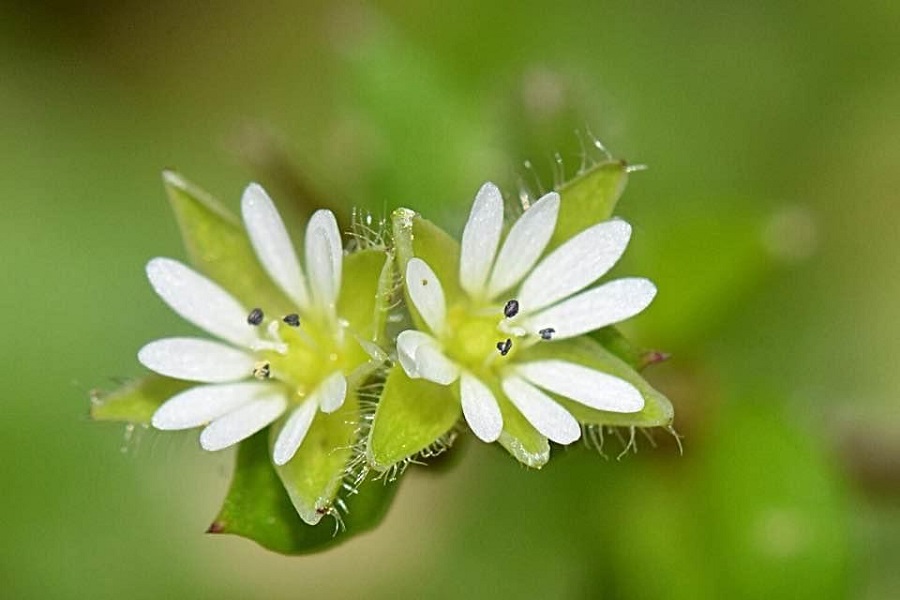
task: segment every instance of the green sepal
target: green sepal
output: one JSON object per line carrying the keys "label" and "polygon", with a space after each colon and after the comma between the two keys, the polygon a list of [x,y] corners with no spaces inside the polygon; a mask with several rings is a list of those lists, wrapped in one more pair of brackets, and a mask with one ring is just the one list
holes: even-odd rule
{"label": "green sepal", "polygon": [[588,227],[610,218],[627,184],[628,170],[625,161],[610,161],[595,165],[561,186],[557,191],[560,196],[560,207],[556,227],[547,250],[555,248]]}
{"label": "green sepal", "polygon": [[376,470],[384,470],[405,459],[415,455],[429,447],[452,430],[461,416],[461,405],[449,387],[440,385],[426,380],[409,378],[399,365],[395,365],[389,372],[377,407],[367,443],[366,455],[369,465]]}
{"label": "green sepal", "polygon": [[[298,514],[305,523],[315,525],[333,504],[347,471],[347,467],[352,455],[352,446],[355,440],[357,424],[359,420],[359,406],[355,394],[348,392],[348,396],[341,408],[327,415],[318,410],[307,434],[293,458],[284,465],[274,467]],[[270,452],[289,414],[271,427],[269,439]]]}
{"label": "green sepal", "polygon": [[155,374],[149,374],[140,378],[127,382],[115,391],[108,393],[94,392],[91,399],[90,416],[94,421],[104,421],[123,422],[146,425],[150,423],[153,414],[166,400],[196,384]]}
{"label": "green sepal", "polygon": [[212,196],[172,171],[164,171],[163,178],[168,197],[178,223],[184,244],[191,262],[196,269],[218,283],[246,306],[263,306],[268,313],[287,314],[297,310],[274,284],[259,263],[248,238],[239,220]]}
{"label": "green sepal", "polygon": [[493,393],[498,401],[503,419],[503,430],[498,441],[511,455],[524,465],[531,468],[540,468],[548,462],[550,455],[550,446],[547,438],[538,432],[498,389],[492,389]]}
{"label": "green sepal", "polygon": [[581,365],[615,376],[632,384],[643,396],[646,405],[641,411],[634,413],[620,413],[591,409],[579,403],[557,396],[553,396],[582,423],[626,427],[666,427],[671,425],[674,415],[674,410],[670,401],[663,395],[657,391],[634,369],[621,359],[595,341],[585,335],[574,339],[536,345],[529,349],[528,358],[532,360],[558,359]]}
{"label": "green sepal", "polygon": [[368,249],[346,255],[343,260],[341,289],[337,306],[337,314],[349,323],[351,331],[366,341],[378,343],[383,341],[384,327],[393,288],[393,266],[394,262],[392,254],[377,249]]}
{"label": "green sepal", "polygon": [[[434,272],[440,281],[448,307],[466,297],[459,284],[459,266],[460,244],[442,229],[410,209],[401,208],[394,211],[392,215],[393,238],[397,256],[397,263],[401,276],[405,277],[407,263],[414,257],[424,260]],[[408,301],[407,304],[414,321],[419,329],[428,331],[412,303]]]}
{"label": "green sepal", "polygon": [[283,554],[294,555],[313,553],[338,544],[375,527],[384,517],[397,489],[398,482],[366,481],[359,486],[357,494],[349,494],[346,498],[348,513],[341,515],[345,529],[336,531],[327,521],[314,526],[304,523],[295,509],[271,463],[267,433],[263,431],[241,443],[238,449],[233,479],[221,510],[209,528],[208,533],[226,533],[238,535],[252,540],[266,548]]}

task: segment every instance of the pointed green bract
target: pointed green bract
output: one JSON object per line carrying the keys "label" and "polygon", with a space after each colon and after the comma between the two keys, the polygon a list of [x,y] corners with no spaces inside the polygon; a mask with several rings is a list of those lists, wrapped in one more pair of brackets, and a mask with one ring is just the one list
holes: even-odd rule
{"label": "pointed green bract", "polygon": [[196,269],[221,285],[246,306],[263,306],[268,313],[288,314],[296,310],[271,280],[259,264],[248,237],[238,219],[210,195],[172,171],[165,171],[163,177],[169,200],[177,219],[184,244],[191,262]]}
{"label": "pointed green bract", "polygon": [[[304,522],[314,526],[332,505],[339,490],[352,454],[351,447],[354,443],[358,419],[358,402],[354,396],[347,398],[340,409],[329,415],[318,411],[306,436],[293,458],[284,465],[274,467],[297,512]],[[285,419],[270,428],[270,446],[274,445]]]}
{"label": "pointed green bract", "polygon": [[609,161],[593,166],[563,185],[557,190],[561,199],[557,225],[547,250],[553,249],[588,227],[611,218],[616,205],[627,183],[628,171],[624,161]]}
{"label": "pointed green bract", "polygon": [[634,413],[620,413],[595,410],[573,401],[558,396],[554,397],[582,423],[626,427],[666,427],[671,425],[674,415],[674,410],[669,400],[653,388],[641,375],[622,360],[590,338],[583,336],[568,340],[538,345],[530,350],[529,360],[554,359],[562,360],[585,366],[617,377],[634,385],[643,396],[646,405],[641,411]]}
{"label": "pointed green bract", "polygon": [[374,469],[383,470],[426,449],[447,433],[455,426],[461,415],[460,403],[448,386],[442,386],[426,380],[409,378],[400,366],[396,365],[390,370],[377,408],[367,444],[367,461]]}
{"label": "pointed green bract", "polygon": [[95,394],[92,398],[90,413],[92,419],[98,421],[126,422],[136,424],[149,424],[153,414],[160,405],[172,396],[196,384],[194,383],[170,378],[155,374],[150,374],[125,384],[115,391],[107,394],[101,393]]}
{"label": "pointed green bract", "polygon": [[342,518],[345,530],[335,530],[327,520],[315,526],[308,525],[300,517],[295,509],[271,463],[267,435],[264,431],[243,442],[238,449],[234,475],[224,505],[209,529],[209,533],[229,533],[252,539],[264,547],[280,553],[293,555],[317,552],[347,540],[376,526],[384,517],[397,489],[398,482],[368,481],[360,485],[358,494],[349,494],[346,499],[348,511]]}

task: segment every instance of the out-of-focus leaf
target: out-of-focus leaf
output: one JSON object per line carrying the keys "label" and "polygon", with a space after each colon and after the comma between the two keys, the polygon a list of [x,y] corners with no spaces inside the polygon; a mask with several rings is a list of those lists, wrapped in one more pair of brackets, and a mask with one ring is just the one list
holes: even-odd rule
{"label": "out-of-focus leaf", "polygon": [[709,533],[709,562],[718,577],[719,597],[744,598],[782,597],[820,599],[846,597],[849,572],[849,526],[837,467],[814,437],[787,418],[770,402],[757,398],[749,402],[727,406],[720,416],[722,425],[708,445],[704,447],[696,489],[704,491],[696,496],[703,517],[700,523]]}
{"label": "out-of-focus leaf", "polygon": [[125,422],[137,424],[149,424],[153,414],[160,405],[172,396],[196,384],[195,383],[170,378],[155,374],[150,374],[125,384],[112,393],[96,393],[92,398],[90,410],[91,418],[98,421],[106,421]]}
{"label": "out-of-focus leaf", "polygon": [[645,401],[645,406],[641,411],[634,413],[619,413],[595,410],[561,397],[556,398],[564,406],[582,423],[628,427],[653,427],[670,425],[674,416],[674,410],[668,399],[649,385],[643,377],[623,361],[594,341],[583,336],[573,339],[538,345],[529,350],[529,358],[565,360],[616,376],[634,385],[641,393]]}
{"label": "out-of-focus leaf", "polygon": [[398,486],[398,482],[367,481],[360,486],[358,494],[351,494],[346,499],[348,512],[341,516],[346,529],[337,531],[327,522],[309,526],[300,518],[271,464],[267,435],[264,431],[243,442],[238,449],[233,480],[221,511],[209,528],[209,533],[230,533],[252,539],[264,547],[283,554],[306,554],[319,551],[347,540],[376,526],[385,515]]}
{"label": "out-of-focus leaf", "polygon": [[296,310],[271,280],[259,264],[248,238],[238,219],[210,195],[172,171],[165,171],[163,177],[170,203],[175,213],[186,249],[193,266],[218,283],[239,300],[247,306],[264,306],[266,311],[281,314],[288,314]]}
{"label": "out-of-focus leaf", "polygon": [[576,234],[590,226],[610,218],[627,182],[628,174],[624,161],[610,161],[593,166],[563,185],[557,190],[560,195],[560,207],[557,225],[548,249],[555,248]]}
{"label": "out-of-focus leaf", "polygon": [[383,470],[427,448],[454,427],[461,415],[461,405],[449,387],[440,385],[421,379],[410,379],[400,366],[396,365],[390,370],[377,408],[367,444],[367,460],[374,469]]}

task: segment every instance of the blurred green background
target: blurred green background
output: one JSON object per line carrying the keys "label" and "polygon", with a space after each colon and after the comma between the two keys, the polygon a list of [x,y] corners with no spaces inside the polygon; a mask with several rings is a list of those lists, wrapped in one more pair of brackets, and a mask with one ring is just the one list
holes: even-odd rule
{"label": "blurred green background", "polygon": [[[900,370],[900,234],[900,3],[883,0],[806,2],[492,2],[418,3],[174,2],[19,1],[0,6],[0,224],[3,414],[0,418],[0,595],[4,598],[424,598],[900,598]],[[458,450],[460,464],[447,473],[411,468],[388,517],[378,530],[319,556],[284,559],[242,539],[202,535],[227,488],[231,455],[200,453],[194,434],[164,435],[87,421],[89,393],[141,372],[134,353],[148,339],[188,330],[149,290],[142,267],[154,255],[184,256],[158,173],[173,166],[234,206],[245,183],[257,178],[283,203],[315,196],[381,213],[411,205],[458,234],[475,189],[490,178],[514,194],[521,179],[533,189],[552,185],[554,152],[573,173],[588,129],[618,156],[650,168],[633,176],[618,211],[636,226],[632,245],[617,272],[650,276],[661,288],[655,305],[626,328],[640,343],[673,353],[671,361],[646,371],[649,379],[675,402],[684,456],[664,431],[618,462],[619,441],[607,439],[607,460],[584,448],[568,448],[541,472],[527,472],[497,448],[472,443]]]}

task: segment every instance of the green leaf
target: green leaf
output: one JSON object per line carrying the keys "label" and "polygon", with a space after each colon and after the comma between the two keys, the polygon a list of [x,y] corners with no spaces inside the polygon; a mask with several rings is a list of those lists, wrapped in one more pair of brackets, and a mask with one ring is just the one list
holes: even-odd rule
{"label": "green leaf", "polygon": [[210,195],[172,171],[164,171],[163,177],[170,203],[175,213],[186,249],[193,266],[218,283],[246,306],[264,306],[266,311],[282,314],[294,312],[295,308],[275,285],[261,267],[245,232],[238,219]]}
{"label": "green leaf", "polygon": [[253,540],[268,549],[285,554],[306,554],[319,551],[347,540],[376,526],[386,514],[397,488],[398,482],[367,481],[360,485],[357,494],[351,494],[346,500],[348,512],[342,517],[346,530],[337,532],[326,522],[314,526],[306,524],[296,511],[271,463],[267,433],[264,431],[242,442],[238,450],[233,479],[222,509],[210,527],[208,532],[236,534]]}
{"label": "green leaf", "polygon": [[449,387],[424,380],[409,378],[400,366],[396,365],[390,371],[375,414],[367,445],[367,460],[374,469],[383,470],[427,448],[454,427],[461,415],[461,406]]}
{"label": "green leaf", "polygon": [[611,161],[595,165],[563,185],[557,190],[560,195],[560,209],[556,227],[548,249],[553,249],[581,231],[594,224],[609,219],[627,183],[628,171],[624,161]]}
{"label": "green leaf", "polygon": [[90,415],[93,420],[102,421],[126,422],[137,424],[149,424],[153,414],[160,405],[174,395],[196,384],[195,383],[170,378],[155,374],[150,374],[125,384],[115,391],[107,394],[101,393],[93,393],[91,402]]}
{"label": "green leaf", "polygon": [[674,410],[669,400],[649,385],[641,375],[622,360],[590,338],[583,336],[573,339],[550,343],[539,344],[529,349],[528,360],[553,359],[564,360],[616,376],[634,385],[644,397],[645,407],[637,413],[619,413],[595,410],[561,397],[554,397],[582,423],[626,427],[668,427],[674,418]]}
{"label": "green leaf", "polygon": [[[349,395],[339,410],[329,414],[318,411],[306,436],[293,458],[287,464],[274,467],[297,512],[304,521],[312,526],[318,523],[326,510],[332,506],[346,472],[348,463],[352,455],[352,446],[355,439],[359,413],[358,401],[354,393]],[[282,419],[270,428],[270,446],[273,446],[286,420]]]}

